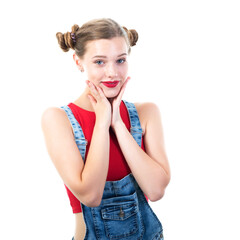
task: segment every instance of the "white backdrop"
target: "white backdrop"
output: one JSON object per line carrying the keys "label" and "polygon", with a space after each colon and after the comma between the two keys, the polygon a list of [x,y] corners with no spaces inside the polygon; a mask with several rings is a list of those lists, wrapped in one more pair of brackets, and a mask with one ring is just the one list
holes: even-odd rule
{"label": "white backdrop", "polygon": [[166,148],[172,172],[172,178],[163,199],[151,204],[163,224],[165,240],[240,239],[239,226],[240,207],[239,184],[240,180],[239,169],[240,154],[239,150],[240,136],[239,86],[240,74],[240,35],[239,31],[240,19],[238,1],[228,0],[223,1],[209,0],[193,1],[189,0],[151,1],[124,0],[120,1],[61,1],[31,1],[24,0],[1,3],[0,10],[1,38],[1,121],[0,182],[1,186],[0,211],[0,239],[48,240],[52,239],[63,240],[71,239],[74,231],[74,218],[64,186],[47,153],[40,124],[41,114],[47,107],[68,104],[79,96],[86,83],[72,60],[72,51],[66,54],[59,48],[55,35],[58,31],[64,32],[70,31],[73,24],[81,24],[90,19],[102,17],[110,17],[129,28],[135,28],[139,34],[139,41],[132,51],[130,59],[130,81],[123,98],[135,102],[151,101],[158,104],[162,115]]}

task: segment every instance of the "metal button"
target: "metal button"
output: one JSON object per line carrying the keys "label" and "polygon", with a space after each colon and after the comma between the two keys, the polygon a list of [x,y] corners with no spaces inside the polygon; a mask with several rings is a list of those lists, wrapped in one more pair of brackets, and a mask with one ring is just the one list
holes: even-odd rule
{"label": "metal button", "polygon": [[163,234],[161,232],[160,236],[161,240],[163,238]]}
{"label": "metal button", "polygon": [[123,210],[122,209],[121,207],[119,215],[122,219],[124,217],[125,215],[125,214]]}

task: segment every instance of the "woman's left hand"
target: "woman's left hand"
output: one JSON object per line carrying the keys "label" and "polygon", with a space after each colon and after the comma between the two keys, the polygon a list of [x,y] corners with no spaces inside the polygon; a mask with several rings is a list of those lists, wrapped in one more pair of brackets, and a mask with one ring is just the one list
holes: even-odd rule
{"label": "woman's left hand", "polygon": [[127,78],[124,83],[119,93],[111,102],[112,107],[112,111],[111,126],[114,131],[116,125],[118,122],[122,122],[122,120],[120,114],[120,106],[123,94],[125,90],[127,84],[130,79],[130,77],[127,77]]}

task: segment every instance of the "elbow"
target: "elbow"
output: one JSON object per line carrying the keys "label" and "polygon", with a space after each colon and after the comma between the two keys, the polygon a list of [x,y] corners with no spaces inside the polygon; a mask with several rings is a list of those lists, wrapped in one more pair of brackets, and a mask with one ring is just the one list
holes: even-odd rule
{"label": "elbow", "polygon": [[159,186],[158,188],[154,188],[154,189],[150,195],[149,193],[149,199],[151,202],[155,202],[163,198],[164,194],[165,194],[165,190],[170,181],[170,175],[166,180],[165,184],[163,185],[165,186]]}
{"label": "elbow", "polygon": [[161,199],[162,198],[163,198],[165,191],[163,190],[159,190],[161,191],[157,191],[153,193],[148,197],[151,202],[155,202]]}
{"label": "elbow", "polygon": [[88,207],[97,207],[101,204],[103,193],[103,189],[102,191],[99,187],[98,189],[93,187],[88,184],[81,183],[83,184],[79,186],[76,186],[75,184],[75,191],[77,199],[83,204]]}
{"label": "elbow", "polygon": [[81,198],[80,202],[84,204],[85,206],[90,207],[98,207],[101,203],[102,197],[101,197],[96,194],[92,194],[87,196],[86,196],[83,198]]}
{"label": "elbow", "polygon": [[92,201],[90,201],[89,200],[88,205],[85,206],[92,207],[98,207],[101,203],[101,199],[99,198],[94,198],[96,199],[92,199]]}

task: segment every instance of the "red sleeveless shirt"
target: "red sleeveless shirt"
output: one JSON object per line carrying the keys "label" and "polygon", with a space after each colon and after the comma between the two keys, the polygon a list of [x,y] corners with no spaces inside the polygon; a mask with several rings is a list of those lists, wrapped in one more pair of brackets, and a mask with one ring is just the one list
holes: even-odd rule
{"label": "red sleeveless shirt", "polygon": [[[129,174],[131,171],[127,163],[121,150],[116,137],[114,133],[110,127],[110,145],[109,166],[107,178],[107,181],[114,181],[119,180]],[[95,117],[95,113],[81,108],[73,103],[69,103],[68,106],[71,110],[74,116],[80,125],[83,131],[85,137],[88,142],[86,148],[86,152],[85,156],[87,159],[87,156],[90,144],[95,123],[96,118]],[[73,213],[77,213],[82,212],[80,201],[76,198],[70,190],[65,185],[67,192],[73,212]],[[130,133],[130,121],[127,108],[122,100],[120,107],[120,113],[121,117]],[[144,143],[142,138],[141,148],[145,151]]]}

